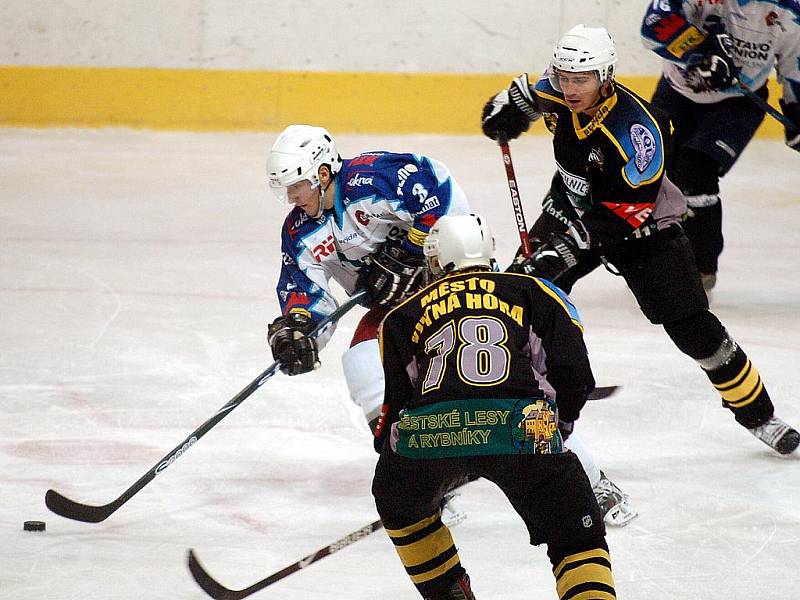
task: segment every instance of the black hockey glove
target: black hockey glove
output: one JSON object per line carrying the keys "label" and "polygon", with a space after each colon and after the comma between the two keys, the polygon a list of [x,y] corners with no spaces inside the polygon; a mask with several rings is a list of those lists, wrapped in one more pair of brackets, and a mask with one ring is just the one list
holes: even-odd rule
{"label": "black hockey glove", "polygon": [[504,142],[515,139],[528,130],[531,122],[537,120],[541,116],[529,85],[527,74],[522,74],[513,80],[508,89],[500,92],[484,105],[482,116],[482,130],[485,135],[494,140]]}
{"label": "black hockey glove", "polygon": [[318,350],[316,340],[309,336],[315,327],[315,323],[308,314],[301,312],[290,312],[289,315],[279,317],[268,326],[268,339],[274,359],[280,363],[280,370],[287,375],[293,376],[308,372],[319,367]]}
{"label": "black hockey glove", "polygon": [[566,441],[572,433],[574,429],[575,421],[564,421],[559,419],[558,424],[558,429],[561,434],[562,440]]}
{"label": "black hockey glove", "polygon": [[800,153],[800,103],[796,102],[790,103],[780,100],[780,105],[782,109],[784,116],[792,122],[792,126],[785,126],[785,137],[786,145]]}
{"label": "black hockey glove", "polygon": [[734,62],[732,53],[733,45],[733,40],[724,30],[724,25],[720,23],[712,23],[707,25],[706,39],[688,56],[686,62],[686,75],[689,86],[696,92],[723,90],[729,88],[737,82],[738,69]]}
{"label": "black hockey glove", "polygon": [[528,258],[522,255],[517,257],[507,270],[516,273],[521,273],[553,281],[569,269],[578,264],[580,251],[590,248],[589,235],[581,222],[576,220],[570,227],[567,233],[553,233],[548,241],[539,246]]}
{"label": "black hockey glove", "polygon": [[413,253],[403,248],[400,240],[390,239],[385,242],[379,251],[367,258],[364,265],[359,271],[356,287],[366,291],[368,306],[380,305],[393,306],[415,291],[422,279],[424,271],[424,255]]}

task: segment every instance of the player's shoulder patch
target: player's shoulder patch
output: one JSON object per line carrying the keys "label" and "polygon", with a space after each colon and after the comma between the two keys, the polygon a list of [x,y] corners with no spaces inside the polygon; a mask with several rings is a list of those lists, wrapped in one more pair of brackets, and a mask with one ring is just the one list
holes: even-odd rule
{"label": "player's shoulder patch", "polygon": [[634,122],[629,129],[631,141],[634,151],[634,164],[639,173],[644,173],[648,168],[657,152],[657,142],[654,133],[649,128],[638,122]]}
{"label": "player's shoulder patch", "polygon": [[607,122],[606,132],[627,162],[623,174],[630,187],[636,187],[653,182],[661,176],[664,166],[664,143],[661,127],[645,101],[626,89],[620,86],[618,90],[619,101],[616,109],[612,114],[612,120]]}

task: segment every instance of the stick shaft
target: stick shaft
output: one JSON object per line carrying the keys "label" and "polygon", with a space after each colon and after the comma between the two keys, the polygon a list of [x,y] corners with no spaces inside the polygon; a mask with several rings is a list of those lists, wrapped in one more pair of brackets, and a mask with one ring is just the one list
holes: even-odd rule
{"label": "stick shaft", "polygon": [[519,194],[517,182],[512,161],[509,147],[507,142],[501,142],[500,147],[506,172],[507,180],[516,222],[524,256],[530,256],[533,251],[529,235]]}
{"label": "stick shaft", "polygon": [[[117,498],[108,504],[96,506],[74,501],[51,489],[45,494],[45,504],[51,511],[64,517],[84,522],[97,523],[106,519],[142,489],[151,481],[179,458],[204,435],[258,389],[276,373],[280,365],[276,360],[251,382],[160,460],[146,473]],[[361,291],[356,293],[318,324],[310,335],[315,338],[327,327],[335,323],[364,297],[365,293]]]}
{"label": "stick shaft", "polygon": [[739,82],[739,87],[744,93],[746,97],[759,107],[786,127],[793,127],[793,123],[778,110],[772,106],[764,99],[749,88],[746,84]]}
{"label": "stick shaft", "polygon": [[190,550],[188,554],[188,565],[193,578],[207,594],[216,600],[233,600],[245,598],[263,589],[356,542],[381,529],[383,525],[381,520],[377,520],[357,530],[274,573],[244,589],[234,590],[224,586],[211,577],[199,561],[194,551]]}

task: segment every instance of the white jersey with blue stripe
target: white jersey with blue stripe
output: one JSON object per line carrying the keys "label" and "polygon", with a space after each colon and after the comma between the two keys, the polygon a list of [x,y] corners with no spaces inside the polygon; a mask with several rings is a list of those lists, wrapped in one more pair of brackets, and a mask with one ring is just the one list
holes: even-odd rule
{"label": "white jersey with blue stripe", "polygon": [[294,308],[304,308],[316,322],[331,312],[338,306],[330,290],[330,279],[334,280],[349,294],[354,292],[359,269],[367,256],[376,252],[388,238],[399,238],[407,251],[421,254],[425,237],[438,218],[445,214],[466,214],[469,210],[466,196],[441,162],[425,156],[384,152],[369,152],[344,161],[341,169],[336,175],[336,190],[333,209],[325,210],[319,219],[310,218],[297,207],[289,213],[282,227],[282,268],[277,288],[278,298],[284,315]]}
{"label": "white jersey with blue stripe", "polygon": [[783,99],[788,103],[800,101],[800,0],[652,0],[644,17],[641,30],[644,44],[664,59],[664,75],[675,90],[697,103],[711,103],[742,94],[736,86],[726,90],[695,92],[689,87],[684,70],[686,59],[705,38],[705,23],[719,18],[733,42],[732,54],[734,63],[739,67],[739,80],[753,90],[761,88],[766,82],[774,66],[782,87]]}

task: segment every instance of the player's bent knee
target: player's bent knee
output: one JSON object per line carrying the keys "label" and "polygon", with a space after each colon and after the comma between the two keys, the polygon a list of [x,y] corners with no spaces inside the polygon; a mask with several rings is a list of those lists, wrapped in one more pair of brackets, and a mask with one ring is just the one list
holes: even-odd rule
{"label": "player's bent knee", "polygon": [[666,332],[679,349],[685,354],[696,360],[703,359],[712,355],[718,350],[728,336],[727,331],[714,314],[707,310],[694,313],[688,317],[668,322],[663,325]]}

